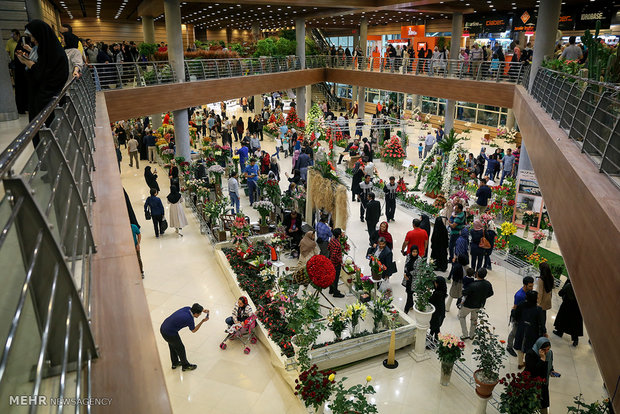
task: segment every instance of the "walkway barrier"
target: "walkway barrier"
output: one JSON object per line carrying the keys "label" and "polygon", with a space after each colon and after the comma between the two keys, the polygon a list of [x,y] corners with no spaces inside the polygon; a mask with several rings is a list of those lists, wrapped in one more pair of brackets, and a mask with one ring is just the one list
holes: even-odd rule
{"label": "walkway barrier", "polygon": [[545,111],[567,132],[569,138],[581,144],[581,152],[586,153],[599,166],[599,171],[607,175],[616,186],[620,187],[620,86],[611,84],[598,82],[555,71],[545,68],[540,68],[537,72],[530,93],[540,104]]}
{"label": "walkway barrier", "polygon": [[[186,82],[195,81],[284,72],[301,69],[300,59],[294,55],[285,57],[245,58],[223,59],[189,59],[184,61]],[[111,89],[130,88],[164,84],[178,82],[178,77],[169,61],[151,61],[147,62],[98,64],[91,65],[95,75],[97,90],[104,89]]]}
{"label": "walkway barrier", "polygon": [[[88,69],[80,78],[74,78],[41,112],[0,155],[0,172],[4,193],[0,203],[0,266],[2,273],[0,320],[0,400],[3,406],[24,405],[24,398],[36,397],[36,404],[28,403],[30,414],[42,408],[47,412],[51,405],[58,406],[58,411],[90,412],[90,407],[75,403],[63,408],[62,398],[88,399],[91,394],[91,360],[98,355],[90,325],[91,263],[95,248],[91,225],[91,208],[95,198],[91,181],[94,145],[95,88],[91,73]],[[16,170],[23,160],[26,164],[20,171]]]}

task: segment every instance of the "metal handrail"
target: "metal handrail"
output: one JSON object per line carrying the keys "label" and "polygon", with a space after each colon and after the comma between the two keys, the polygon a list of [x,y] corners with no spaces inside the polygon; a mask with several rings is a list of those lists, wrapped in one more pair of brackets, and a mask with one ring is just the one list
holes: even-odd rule
{"label": "metal handrail", "polygon": [[587,154],[598,167],[600,172],[608,176],[615,185],[620,189],[620,183],[616,178],[620,176],[620,85],[601,82],[541,67],[536,74],[530,92],[531,96],[539,102],[541,106],[566,132],[569,138],[581,145],[581,151]]}
{"label": "metal handrail", "polygon": [[[95,90],[91,72],[86,68],[81,76],[70,81],[0,155],[0,170],[5,192],[0,204],[3,212],[0,236],[0,260],[13,263],[3,283],[6,289],[14,288],[15,309],[0,347],[0,398],[11,403],[16,386],[33,386],[31,395],[41,404],[40,396],[51,398],[89,398],[91,390],[90,377],[91,360],[98,355],[90,325],[90,303],[92,260],[95,247],[91,229],[90,210],[94,197],[90,175],[93,170]],[[14,166],[31,141],[37,145],[20,174],[12,170]],[[59,385],[52,388],[44,383],[48,377],[59,377]],[[29,379],[23,379],[23,375],[12,377],[17,372],[31,373]],[[37,345],[36,353],[24,353],[24,349],[30,349]],[[30,413],[37,412],[39,405],[30,406]],[[82,408],[70,407],[80,413]],[[70,375],[75,371],[75,381]]]}

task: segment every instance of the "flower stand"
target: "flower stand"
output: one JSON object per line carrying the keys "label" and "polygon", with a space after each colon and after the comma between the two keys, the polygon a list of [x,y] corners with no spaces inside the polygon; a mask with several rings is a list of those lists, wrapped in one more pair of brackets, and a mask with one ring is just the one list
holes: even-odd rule
{"label": "flower stand", "polygon": [[410,356],[417,362],[420,362],[430,358],[430,357],[426,351],[426,335],[427,331],[430,326],[430,320],[435,309],[434,306],[429,304],[430,310],[426,312],[419,311],[415,306],[413,307],[416,324],[415,341],[414,350],[410,352]]}
{"label": "flower stand", "polygon": [[441,367],[440,384],[444,386],[448,386],[450,382],[450,380],[454,365],[454,362],[450,363],[441,361]]}

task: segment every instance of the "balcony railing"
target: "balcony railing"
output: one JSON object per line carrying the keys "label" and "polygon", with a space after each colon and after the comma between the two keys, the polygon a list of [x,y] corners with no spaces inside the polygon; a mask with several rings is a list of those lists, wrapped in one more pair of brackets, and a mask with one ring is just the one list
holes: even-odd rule
{"label": "balcony railing", "polygon": [[[20,397],[39,396],[34,405],[30,402],[29,412],[36,412],[39,404],[54,405],[58,412],[90,410],[80,404],[63,407],[50,398],[90,398],[90,361],[98,355],[90,326],[91,261],[95,248],[91,226],[91,206],[95,200],[91,178],[93,172],[95,89],[90,72],[86,71],[81,78],[72,80],[0,155],[0,177],[3,183],[4,194],[0,202],[0,265],[2,273],[0,320],[0,400],[3,406],[21,403]],[[23,169],[16,171],[19,160],[26,160]]]}
{"label": "balcony railing", "polygon": [[616,85],[597,82],[544,68],[540,68],[537,72],[530,93],[539,102],[542,107],[567,133],[569,138],[580,144],[582,152],[586,153],[598,166],[600,171],[608,176],[620,188],[620,86]]}
{"label": "balcony railing", "polygon": [[[334,56],[322,56],[307,56],[305,60],[307,69],[324,68],[332,68],[378,72],[386,72],[412,75],[498,82],[521,83],[528,73],[529,65],[519,62],[466,62],[459,60],[453,60],[352,57],[341,58]],[[190,59],[184,61],[186,82],[286,72],[301,69],[300,57],[295,56],[282,57],[217,59]],[[130,88],[178,82],[178,77],[169,61],[149,62],[97,64],[92,65],[97,89],[109,89]]]}

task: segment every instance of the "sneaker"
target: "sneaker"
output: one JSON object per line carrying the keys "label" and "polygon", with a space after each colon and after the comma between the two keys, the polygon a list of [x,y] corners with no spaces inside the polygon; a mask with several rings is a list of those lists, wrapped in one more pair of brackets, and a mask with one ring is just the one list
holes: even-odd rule
{"label": "sneaker", "polygon": [[333,295],[333,297],[338,298],[342,298],[346,296],[340,292],[335,292]]}
{"label": "sneaker", "polygon": [[509,347],[507,347],[506,350],[511,356],[516,357],[517,357],[517,354],[513,348]]}
{"label": "sneaker", "polygon": [[190,364],[186,366],[183,366],[182,371],[189,371],[194,370],[198,367],[197,366],[196,364]]}

